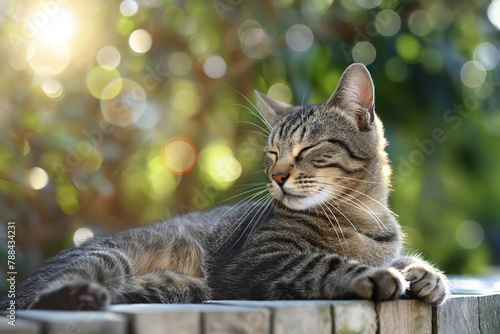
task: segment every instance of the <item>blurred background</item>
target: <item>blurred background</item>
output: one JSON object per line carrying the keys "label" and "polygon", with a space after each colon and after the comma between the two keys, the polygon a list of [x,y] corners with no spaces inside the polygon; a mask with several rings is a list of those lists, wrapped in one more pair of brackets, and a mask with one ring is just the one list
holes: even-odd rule
{"label": "blurred background", "polygon": [[206,209],[224,201],[234,202],[253,194],[244,186],[265,181],[261,171],[264,125],[251,113],[254,88],[284,102],[312,104],[324,102],[332,94],[344,69],[353,61],[367,64],[376,86],[376,111],[384,123],[394,170],[391,203],[407,236],[407,247],[422,254],[450,274],[491,275],[500,264],[500,93],[499,52],[500,0],[414,0],[279,0],[257,1],[229,0],[168,0],[0,1],[0,233],[0,282],[4,285],[7,261],[6,222],[16,222],[16,268],[19,280],[48,257],[97,233],[105,233],[145,224],[190,211]]}

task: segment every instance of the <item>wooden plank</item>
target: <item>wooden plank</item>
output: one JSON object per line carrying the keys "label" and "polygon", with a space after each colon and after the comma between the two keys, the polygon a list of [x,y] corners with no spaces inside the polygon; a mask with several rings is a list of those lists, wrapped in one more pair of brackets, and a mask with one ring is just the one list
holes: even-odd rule
{"label": "wooden plank", "polygon": [[134,305],[114,305],[107,308],[108,311],[121,313],[125,315],[129,318],[132,334],[202,334],[234,333],[243,334],[247,333],[264,334],[270,334],[270,311],[264,308],[216,305],[184,304],[136,304]]}
{"label": "wooden plank", "polygon": [[467,296],[453,295],[445,304],[438,306],[434,306],[432,318],[433,322],[433,334],[465,333],[472,334],[479,334],[479,313],[478,300],[477,296]]}
{"label": "wooden plank", "polygon": [[376,307],[379,321],[379,333],[396,334],[432,334],[432,306],[424,303],[418,300],[399,300],[395,301],[378,302]]}
{"label": "wooden plank", "polygon": [[333,333],[338,334],[348,333],[356,334],[360,333],[367,334],[375,334],[377,330],[377,315],[375,311],[375,303],[368,301],[332,301],[333,326],[334,328]]}
{"label": "wooden plank", "polygon": [[27,311],[18,311],[17,316],[22,319],[30,320],[42,324],[43,329],[43,333],[50,334],[68,333],[89,334],[101,333],[110,334],[127,334],[127,326],[125,317],[107,312],[77,311],[58,311],[36,310],[29,310]]}
{"label": "wooden plank", "polygon": [[42,330],[41,325],[35,322],[30,321],[22,319],[15,319],[14,326],[10,325],[9,323],[11,320],[2,314],[0,319],[0,333],[3,334],[41,334]]}
{"label": "wooden plank", "polygon": [[203,334],[210,334],[233,333],[242,334],[270,334],[271,322],[271,312],[265,308],[243,307],[234,307],[228,306],[227,308],[213,307],[203,312]]}
{"label": "wooden plank", "polygon": [[261,307],[268,308],[272,313],[272,334],[316,333],[332,334],[331,301],[214,301],[213,303],[249,307]]}
{"label": "wooden plank", "polygon": [[199,308],[194,308],[189,305],[155,304],[125,304],[121,305],[113,305],[108,307],[107,311],[119,313],[127,316],[132,334],[197,334],[201,333],[201,314]]}
{"label": "wooden plank", "polygon": [[481,334],[496,334],[500,333],[500,294],[491,295],[478,296],[479,317],[479,328]]}

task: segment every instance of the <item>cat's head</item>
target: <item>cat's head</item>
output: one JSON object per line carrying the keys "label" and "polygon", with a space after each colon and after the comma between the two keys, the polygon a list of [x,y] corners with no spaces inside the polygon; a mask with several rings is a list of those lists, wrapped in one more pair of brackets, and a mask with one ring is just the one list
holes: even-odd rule
{"label": "cat's head", "polygon": [[[344,71],[337,88],[328,101],[320,105],[304,106],[293,106],[277,101],[257,92],[259,108],[271,128],[265,151],[264,168],[269,182],[268,187],[271,195],[287,207],[294,210],[311,209],[333,201],[354,201],[349,196],[359,197],[356,192],[370,193],[377,197],[387,197],[387,187],[390,171],[384,149],[386,145],[381,124],[374,110],[374,88],[370,74],[363,64],[353,64]],[[378,198],[383,203],[387,198]]]}

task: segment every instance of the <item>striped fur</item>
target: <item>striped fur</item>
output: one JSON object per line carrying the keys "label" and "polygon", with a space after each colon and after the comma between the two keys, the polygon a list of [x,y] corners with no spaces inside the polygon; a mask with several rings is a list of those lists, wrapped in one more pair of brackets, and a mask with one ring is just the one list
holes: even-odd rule
{"label": "striped fur", "polygon": [[449,293],[448,281],[441,272],[417,257],[401,256],[401,230],[393,214],[388,208],[390,170],[386,153],[382,124],[374,113],[374,91],[370,76],[364,65],[354,64],[347,69],[332,97],[324,104],[305,107],[290,106],[258,93],[260,109],[270,127],[270,132],[264,158],[264,170],[268,178],[268,196],[262,199],[190,214],[152,225],[107,236],[96,237],[81,246],[65,250],[48,261],[19,286],[16,301],[18,308],[61,309],[102,309],[111,303],[195,303],[210,299],[330,299],[353,298],[388,300],[408,295],[432,304],[443,304]]}

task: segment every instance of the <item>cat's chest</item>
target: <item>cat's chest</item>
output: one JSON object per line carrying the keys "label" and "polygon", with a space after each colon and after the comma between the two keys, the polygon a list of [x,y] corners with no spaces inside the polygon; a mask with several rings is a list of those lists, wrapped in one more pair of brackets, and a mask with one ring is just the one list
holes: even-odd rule
{"label": "cat's chest", "polygon": [[[354,226],[342,224],[341,221],[326,222],[306,219],[302,220],[289,220],[283,219],[276,222],[270,222],[276,224],[276,236],[295,240],[297,247],[307,248],[317,251],[321,251],[334,252],[345,256],[350,259],[358,260],[371,265],[379,265],[397,256],[400,250],[399,238],[397,231],[391,232],[385,231],[364,233]],[[290,243],[290,248],[294,245]]]}

